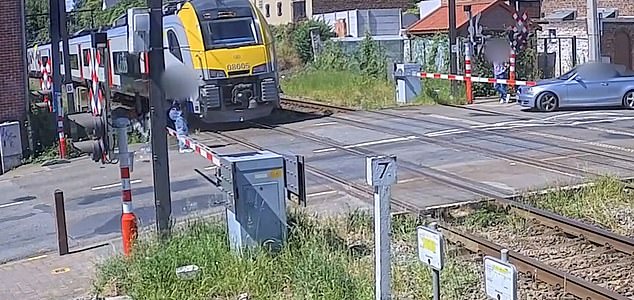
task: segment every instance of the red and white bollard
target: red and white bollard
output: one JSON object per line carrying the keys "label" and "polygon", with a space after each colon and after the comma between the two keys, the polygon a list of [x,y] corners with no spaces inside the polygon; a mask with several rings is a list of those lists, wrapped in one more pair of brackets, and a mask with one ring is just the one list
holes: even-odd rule
{"label": "red and white bollard", "polygon": [[472,90],[471,71],[471,59],[470,46],[467,42],[467,44],[465,44],[465,79],[466,91],[467,103],[469,104],[473,104],[473,94]]}
{"label": "red and white bollard", "polygon": [[133,161],[133,156],[131,152],[128,152],[128,148],[127,125],[129,124],[129,120],[125,119],[119,119],[119,124],[116,124],[118,132],[118,140],[119,156],[120,172],[122,191],[122,211],[121,226],[124,255],[129,256],[131,251],[132,245],[137,235],[138,230],[136,217],[133,211],[130,177],[131,169]]}

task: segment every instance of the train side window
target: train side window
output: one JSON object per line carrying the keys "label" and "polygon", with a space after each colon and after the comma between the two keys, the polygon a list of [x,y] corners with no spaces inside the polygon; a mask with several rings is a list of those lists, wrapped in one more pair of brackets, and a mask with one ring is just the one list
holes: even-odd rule
{"label": "train side window", "polygon": [[278,16],[282,16],[282,4],[281,2],[277,2],[277,14]]}
{"label": "train side window", "polygon": [[119,51],[117,52],[113,52],[114,66],[114,74],[119,75],[123,74],[127,74],[129,71],[128,65],[127,54],[125,51]]}
{"label": "train side window", "polygon": [[183,61],[182,54],[178,40],[177,36],[173,30],[169,30],[167,34],[168,35],[168,39],[169,49],[170,53],[175,56],[178,60],[182,62]]}
{"label": "train side window", "polygon": [[88,67],[90,66],[89,53],[89,49],[83,49],[83,65],[84,67]]}
{"label": "train side window", "polygon": [[100,55],[99,58],[100,58],[99,63],[99,67],[104,67],[105,65],[105,50],[102,48],[98,50]]}
{"label": "train side window", "polygon": [[69,56],[70,68],[73,69],[79,69],[79,65],[78,56],[77,54],[72,54]]}
{"label": "train side window", "polygon": [[265,6],[265,13],[267,18],[270,17],[270,6],[271,5],[267,4]]}

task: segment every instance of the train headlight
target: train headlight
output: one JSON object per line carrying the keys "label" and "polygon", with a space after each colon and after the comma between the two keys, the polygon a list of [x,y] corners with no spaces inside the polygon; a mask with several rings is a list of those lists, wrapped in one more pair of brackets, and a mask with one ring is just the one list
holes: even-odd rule
{"label": "train headlight", "polygon": [[262,64],[254,67],[252,72],[253,74],[264,73],[268,71],[268,65],[266,64]]}
{"label": "train headlight", "polygon": [[225,76],[225,72],[222,70],[215,70],[211,69],[209,70],[208,70],[210,79],[211,78],[224,78]]}

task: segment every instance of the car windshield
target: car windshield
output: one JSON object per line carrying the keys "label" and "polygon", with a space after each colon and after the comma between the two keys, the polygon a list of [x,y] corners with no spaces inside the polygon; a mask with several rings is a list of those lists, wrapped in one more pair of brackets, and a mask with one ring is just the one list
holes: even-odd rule
{"label": "car windshield", "polygon": [[225,47],[232,47],[250,45],[256,45],[261,43],[261,38],[252,17],[243,17],[241,18],[232,18],[207,21],[203,27],[206,48],[211,49]]}
{"label": "car windshield", "polygon": [[564,80],[568,80],[569,79],[573,76],[578,72],[578,69],[576,67],[558,77],[558,79]]}

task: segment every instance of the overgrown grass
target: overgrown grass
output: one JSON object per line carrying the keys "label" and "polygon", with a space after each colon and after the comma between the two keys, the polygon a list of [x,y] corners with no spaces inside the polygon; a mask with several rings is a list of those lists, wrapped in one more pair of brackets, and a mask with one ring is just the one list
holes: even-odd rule
{"label": "overgrown grass", "polygon": [[590,185],[583,187],[579,190],[566,190],[559,188],[549,193],[538,195],[533,195],[526,197],[526,201],[532,205],[544,209],[569,217],[583,220],[606,228],[620,234],[630,236],[634,236],[634,195],[626,188],[626,184],[617,178],[609,176],[605,176],[597,179]]}
{"label": "overgrown grass", "polygon": [[[228,247],[225,227],[222,223],[202,222],[192,223],[163,244],[152,240],[143,240],[137,246],[133,255],[129,260],[119,257],[111,259],[100,267],[95,285],[101,291],[106,289],[131,296],[135,299],[236,299],[238,295],[246,293],[253,299],[373,299],[374,263],[372,252],[372,217],[366,213],[356,212],[343,217],[322,219],[296,213],[290,215],[291,225],[288,242],[279,254],[270,254],[257,250],[246,253],[242,258],[232,253]],[[429,299],[431,291],[430,271],[417,260],[415,228],[416,220],[406,219],[394,221],[392,241],[393,246],[392,285],[394,298]],[[464,299],[467,294],[478,293],[480,286],[477,266],[459,262],[448,255],[448,263],[442,277],[443,299]],[[201,268],[200,274],[193,280],[183,282],[176,277],[175,270],[178,266],[194,264]]]}
{"label": "overgrown grass", "polygon": [[[290,96],[303,97],[332,104],[363,109],[376,109],[393,107],[397,105],[396,100],[395,83],[386,80],[372,79],[350,71],[330,71],[309,69],[289,76],[282,80],[282,88],[285,94]],[[450,83],[438,80],[423,82],[423,93],[413,102],[420,105],[440,103],[455,104],[462,104],[466,103],[463,91],[455,97],[451,97]],[[464,90],[459,87],[459,91]]]}
{"label": "overgrown grass", "polygon": [[346,71],[333,71],[309,70],[303,72],[297,73],[287,77],[282,80],[282,88],[285,94],[292,96],[304,97],[333,104],[344,106],[366,109],[374,109],[388,107],[395,105],[395,95],[394,88],[385,81],[365,78],[361,75]]}
{"label": "overgrown grass", "polygon": [[[521,201],[538,208],[550,211],[557,214],[603,227],[618,234],[627,236],[634,237],[634,196],[628,188],[626,183],[614,177],[604,176],[579,189],[565,189],[561,187],[557,187],[546,193],[540,193],[526,194]],[[457,221],[468,228],[483,228],[499,226],[504,226],[519,233],[528,228],[529,220],[520,214],[514,213],[509,213],[504,209],[491,204],[481,204],[466,216]]]}

